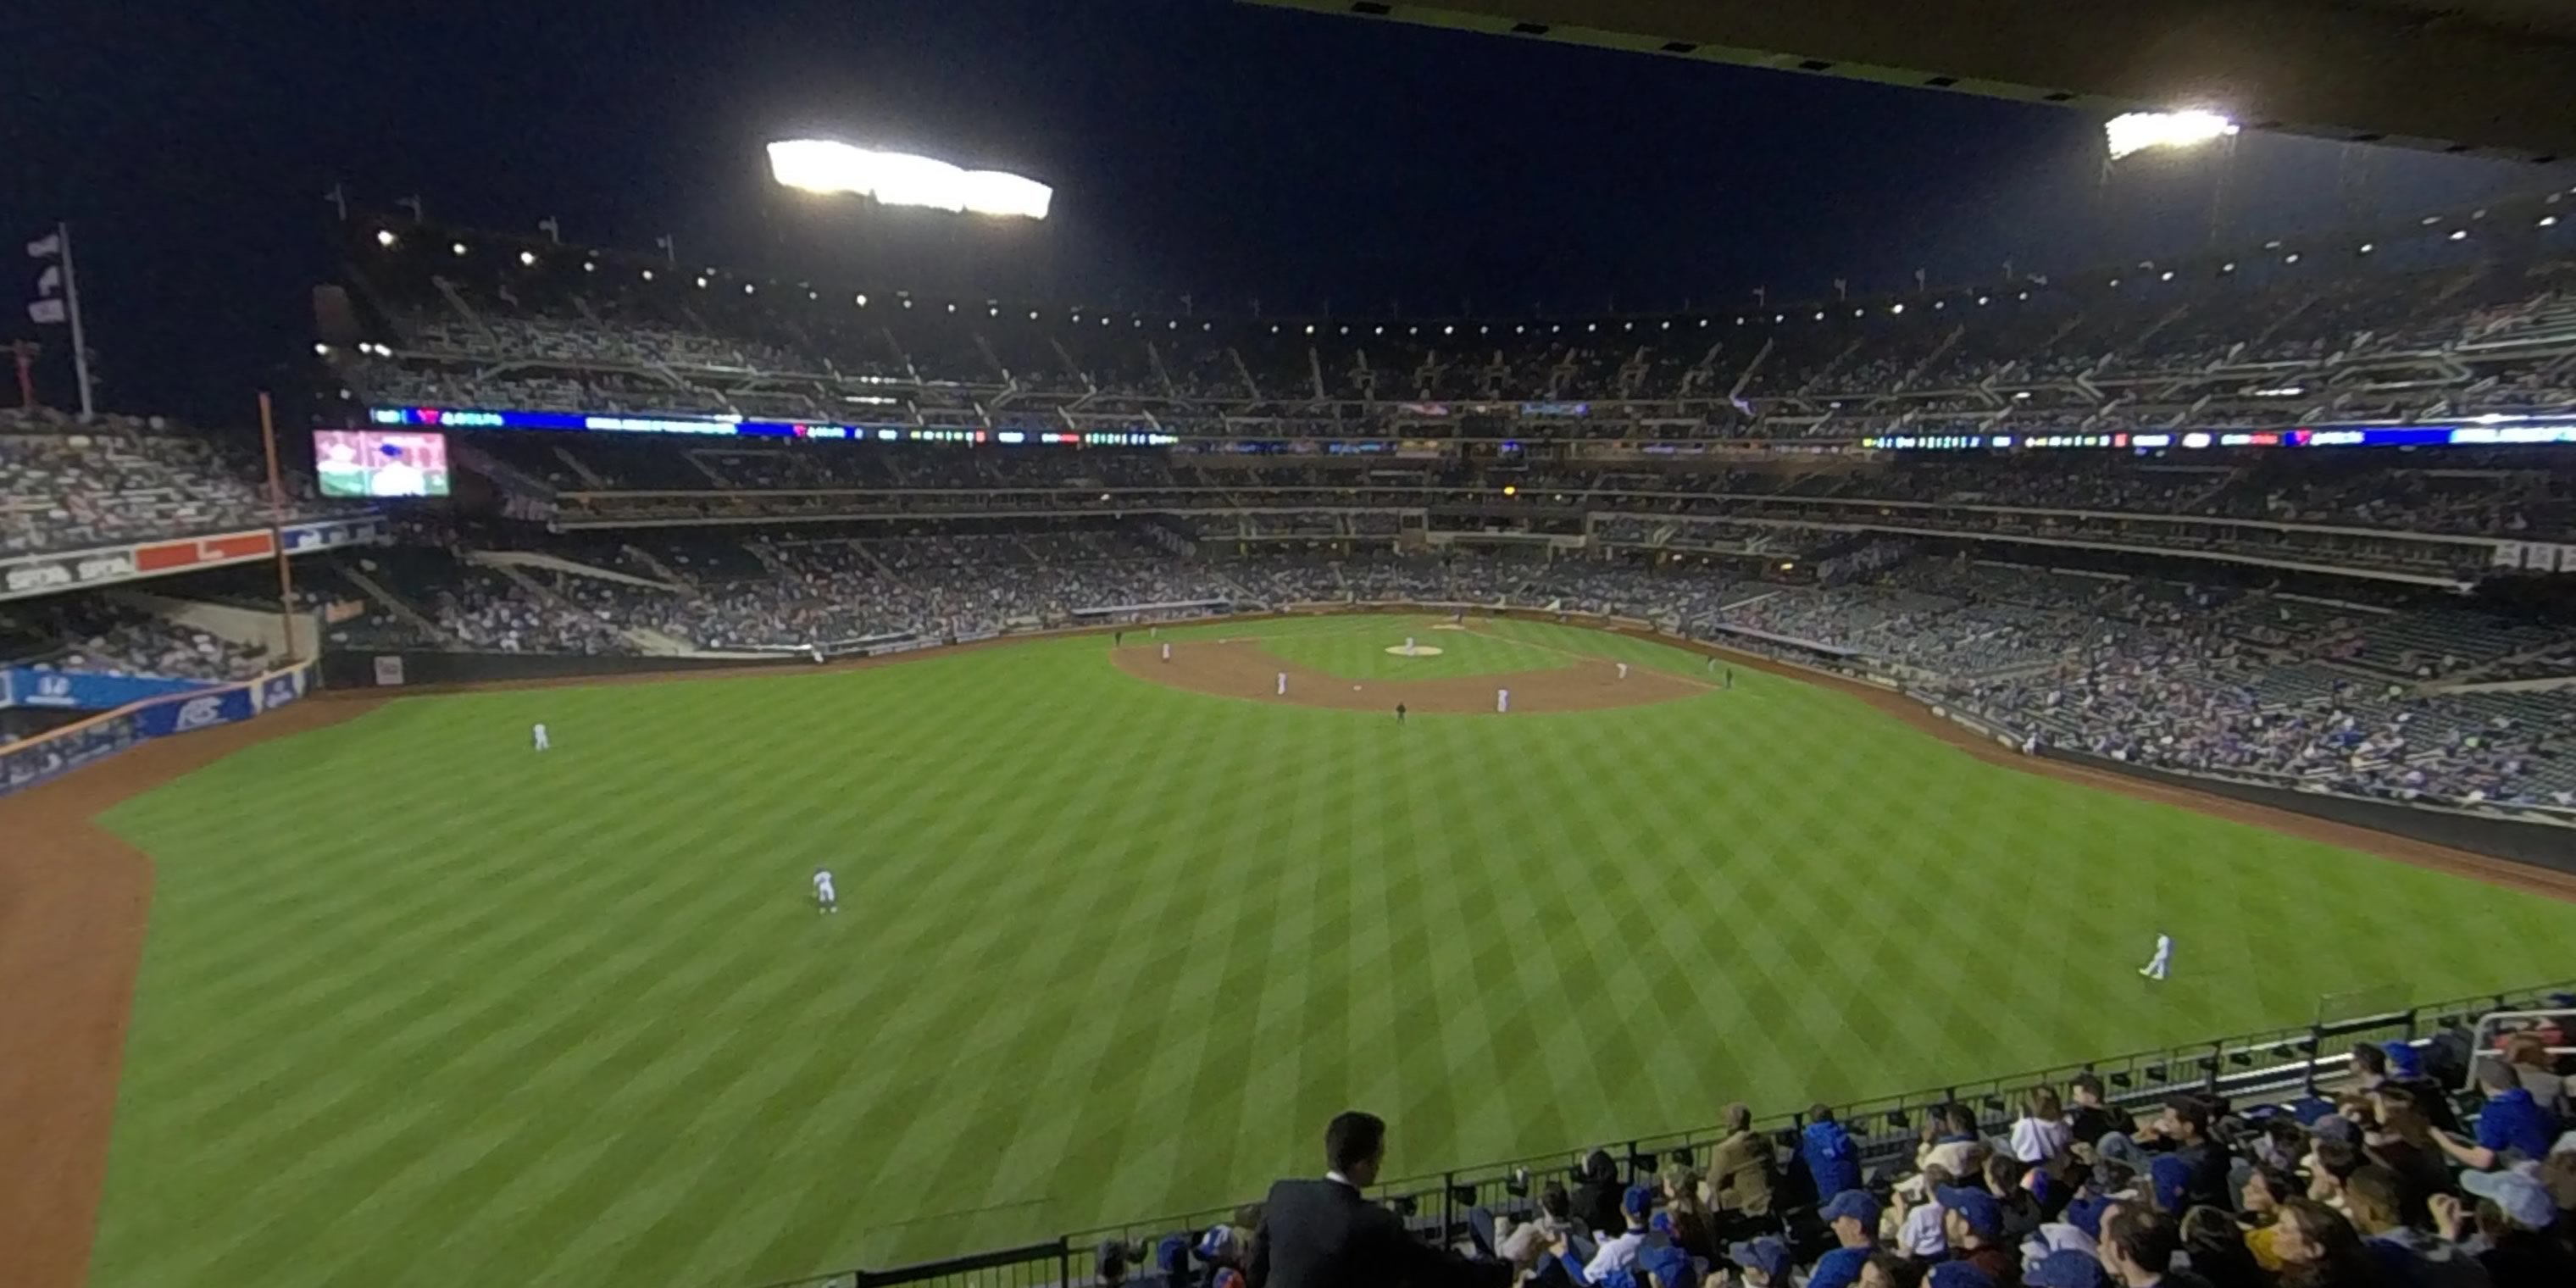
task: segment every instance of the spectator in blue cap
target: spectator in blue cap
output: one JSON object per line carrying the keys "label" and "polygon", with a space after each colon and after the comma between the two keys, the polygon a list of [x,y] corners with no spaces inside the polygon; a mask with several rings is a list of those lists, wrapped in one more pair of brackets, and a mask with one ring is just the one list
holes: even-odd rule
{"label": "spectator in blue cap", "polygon": [[2387,1083],[2405,1088],[2413,1095],[2429,1121],[2438,1131],[2459,1132],[2463,1128],[2448,1092],[2428,1067],[2426,1051],[2405,1041],[2393,1040],[2382,1045],[2389,1061]]}
{"label": "spectator in blue cap", "polygon": [[2103,1195],[2088,1188],[2078,1193],[2068,1204],[2063,1214],[2065,1221],[2080,1230],[2087,1238],[2099,1242],[2102,1222],[2106,1213],[2113,1205],[2113,1201]]}
{"label": "spectator in blue cap", "polygon": [[2078,1251],[2060,1250],[2049,1254],[2027,1270],[2023,1279],[2027,1288],[2103,1288],[2103,1273],[2097,1258]]}
{"label": "spectator in blue cap", "polygon": [[1818,1209],[1818,1219],[1829,1228],[1838,1245],[1818,1260],[1808,1279],[1808,1288],[1851,1288],[1858,1283],[1868,1259],[1877,1249],[1876,1235],[1881,1206],[1867,1191],[1852,1189],[1835,1194]]}
{"label": "spectator in blue cap", "polygon": [[1770,1285],[1789,1288],[1793,1259],[1787,1244],[1777,1237],[1764,1236],[1750,1241],[1735,1243],[1729,1248],[1728,1259],[1742,1271],[1745,1282],[1753,1288],[1765,1288]]}
{"label": "spectator in blue cap", "polygon": [[2482,1171],[2494,1169],[2516,1159],[2535,1162],[2547,1157],[2559,1131],[2552,1115],[2538,1104],[2513,1067],[2492,1059],[2479,1062],[2478,1079],[2486,1100],[2477,1117],[2474,1146],[2447,1132],[2435,1132],[2433,1139],[2447,1155],[2465,1167]]}
{"label": "spectator in blue cap", "polygon": [[1817,1194],[1828,1195],[1861,1187],[1861,1174],[1857,1150],[1848,1133],[1835,1119],[1830,1107],[1819,1104],[1810,1109],[1808,1123],[1801,1131],[1799,1154],[1811,1177]]}
{"label": "spectator in blue cap", "polygon": [[2153,1131],[2153,1143],[2143,1139],[2138,1143],[2152,1152],[2166,1153],[2183,1161],[2188,1169],[2182,1181],[2179,1203],[2166,1205],[2166,1210],[2179,1213],[2185,1206],[2206,1204],[2230,1211],[2234,1197],[2230,1192],[2231,1156],[2227,1146],[2211,1133],[2212,1116],[2210,1104],[2197,1095],[2182,1093],[2169,1097]]}
{"label": "spectator in blue cap", "polygon": [[1973,1263],[1964,1261],[1951,1261],[1935,1266],[1925,1280],[1927,1288],[2001,1288],[1995,1281]]}
{"label": "spectator in blue cap", "polygon": [[1679,1246],[1663,1245],[1644,1249],[1639,1257],[1639,1280],[1642,1288],[1696,1288],[1698,1277],[1691,1255]]}
{"label": "spectator in blue cap", "polygon": [[2190,1164],[2178,1156],[2166,1154],[2151,1159],[2149,1171],[2153,1199],[2159,1210],[2178,1215],[2189,1206],[2185,1196],[2191,1177]]}
{"label": "spectator in blue cap", "polygon": [[1646,1185],[1630,1185],[1622,1196],[1621,1208],[1625,1229],[1623,1233],[1602,1241],[1589,1263],[1578,1262],[1572,1254],[1569,1241],[1561,1236],[1552,1248],[1561,1263],[1576,1283],[1597,1285],[1609,1283],[1614,1274],[1633,1275],[1649,1235],[1649,1218],[1653,1209],[1654,1190]]}
{"label": "spectator in blue cap", "polygon": [[[2552,1231],[2561,1216],[2547,1188],[2527,1170],[2519,1167],[2500,1171],[2463,1173],[2460,1184],[2471,1194],[2495,1204],[2504,1224],[2477,1258],[2496,1288],[2520,1288],[2524,1285],[2576,1285],[2576,1257]],[[2434,1203],[2435,1223],[2444,1237],[2458,1243],[2463,1237],[2464,1211],[2456,1199],[2444,1195]]]}
{"label": "spectator in blue cap", "polygon": [[2001,1204],[1986,1190],[1963,1185],[1938,1189],[1935,1194],[1943,1212],[1943,1231],[1952,1259],[1976,1265],[1982,1274],[1999,1288],[2014,1288],[2019,1282],[2020,1262],[2004,1239],[2004,1216]]}

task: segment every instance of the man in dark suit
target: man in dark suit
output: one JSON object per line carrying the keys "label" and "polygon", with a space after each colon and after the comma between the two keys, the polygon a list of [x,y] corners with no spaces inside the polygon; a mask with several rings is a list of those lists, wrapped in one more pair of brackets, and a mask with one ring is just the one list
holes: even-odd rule
{"label": "man in dark suit", "polygon": [[1510,1283],[1511,1270],[1501,1263],[1472,1262],[1414,1238],[1395,1214],[1365,1198],[1362,1190],[1376,1182],[1384,1151],[1386,1124],[1374,1115],[1353,1111],[1335,1116],[1326,1133],[1329,1172],[1323,1180],[1282,1180],[1271,1188],[1255,1237],[1247,1277],[1251,1288],[1501,1288]]}

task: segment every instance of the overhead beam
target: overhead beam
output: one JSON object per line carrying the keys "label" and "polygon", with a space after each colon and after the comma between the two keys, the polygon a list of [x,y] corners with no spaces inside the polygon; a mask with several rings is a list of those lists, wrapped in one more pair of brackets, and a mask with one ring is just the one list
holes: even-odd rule
{"label": "overhead beam", "polygon": [[2510,0],[2452,0],[2418,10],[2405,0],[2141,0],[2069,5],[2065,0],[1317,0],[1247,0],[1259,4],[1719,63],[2057,105],[2103,114],[2198,107],[2224,112],[2252,129],[2541,163],[2576,157],[2576,17],[2551,15]]}

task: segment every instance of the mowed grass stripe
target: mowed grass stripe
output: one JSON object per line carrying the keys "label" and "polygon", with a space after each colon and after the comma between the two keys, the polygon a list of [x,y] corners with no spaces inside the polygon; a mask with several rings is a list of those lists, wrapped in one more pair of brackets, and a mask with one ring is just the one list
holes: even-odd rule
{"label": "mowed grass stripe", "polygon": [[[1938,1083],[2306,1017],[2316,993],[2385,983],[2349,942],[2417,950],[2414,993],[2460,993],[2541,978],[2576,920],[2565,907],[1983,765],[1840,696],[1753,671],[1688,701],[1594,715],[1418,720],[1204,699],[1118,674],[1103,641],[1075,638],[849,672],[421,699],[228,760],[110,816],[160,867],[93,1280],[101,1285],[536,1282],[580,1276],[746,1285],[858,1263],[884,1264],[1255,1197],[1273,1175],[1311,1170],[1317,1124],[1355,1102],[1396,1119],[1396,1168],[1415,1172],[1708,1123],[1728,1098],[1769,1108]],[[1459,660],[1601,657],[1707,675],[1694,655],[1569,626],[1479,621]],[[1427,618],[1357,617],[1190,627],[1174,639],[1274,631],[1356,666],[1410,633],[1449,646]],[[2157,991],[2132,972],[2159,925],[2181,938],[2181,974]],[[844,913],[817,917],[804,878],[819,863],[840,874]],[[2481,952],[2460,952],[2447,927],[2489,927]],[[557,752],[526,751],[535,720],[555,728]],[[1975,952],[2002,925],[2012,951]]]}

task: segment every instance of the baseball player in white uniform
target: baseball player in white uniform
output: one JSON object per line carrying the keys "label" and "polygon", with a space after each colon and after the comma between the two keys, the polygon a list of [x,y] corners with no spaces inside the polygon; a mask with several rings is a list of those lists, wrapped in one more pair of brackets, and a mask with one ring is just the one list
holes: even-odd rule
{"label": "baseball player in white uniform", "polygon": [[1278,696],[1283,696],[1287,693],[1288,678],[1285,672],[1277,673],[1276,690]]}
{"label": "baseball player in white uniform", "polygon": [[1617,673],[1618,679],[1623,680],[1628,679],[1629,669],[1629,664],[1621,662],[1616,664]]}
{"label": "baseball player in white uniform", "polygon": [[2174,943],[2169,935],[2160,932],[2157,937],[2156,945],[2151,961],[2139,971],[2142,976],[2159,981],[2167,978]]}
{"label": "baseball player in white uniform", "polygon": [[828,869],[818,868],[813,875],[812,880],[819,913],[833,913],[837,911],[836,895],[833,875]]}
{"label": "baseball player in white uniform", "polygon": [[1497,713],[1508,713],[1509,707],[1510,693],[1509,689],[1497,689]]}
{"label": "baseball player in white uniform", "polygon": [[533,750],[543,752],[550,749],[550,741],[548,729],[544,722],[534,724],[532,731]]}

